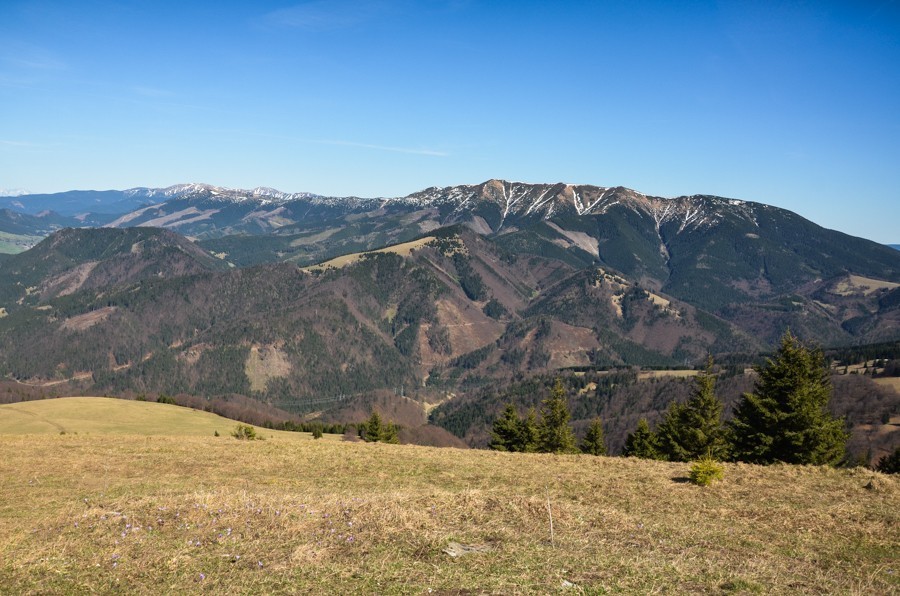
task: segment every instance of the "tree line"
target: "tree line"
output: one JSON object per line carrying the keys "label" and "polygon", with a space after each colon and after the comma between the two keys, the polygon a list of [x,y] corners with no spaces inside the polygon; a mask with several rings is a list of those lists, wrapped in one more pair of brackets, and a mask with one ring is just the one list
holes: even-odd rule
{"label": "tree line", "polygon": [[[836,418],[827,410],[832,391],[828,366],[822,350],[804,344],[788,331],[782,338],[778,351],[756,370],[759,376],[753,391],[743,395],[729,421],[722,420],[724,404],[715,394],[716,378],[711,357],[705,369],[695,379],[690,398],[684,403],[672,402],[654,431],[644,418],[626,440],[624,455],[672,461],[690,461],[706,458],[764,464],[779,462],[798,464],[835,465],[844,460],[848,435],[843,418]],[[569,453],[578,451],[571,428],[562,383],[558,378],[550,398],[543,402],[539,418],[533,407],[522,419],[512,405],[508,405],[493,425],[491,448],[505,451]],[[584,453],[604,454],[602,421],[594,418],[579,449]]]}

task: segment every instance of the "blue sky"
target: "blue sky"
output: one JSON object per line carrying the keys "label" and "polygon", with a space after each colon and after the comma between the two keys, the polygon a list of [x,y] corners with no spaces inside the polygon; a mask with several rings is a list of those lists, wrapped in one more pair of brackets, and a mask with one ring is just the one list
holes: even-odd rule
{"label": "blue sky", "polygon": [[239,188],[262,186],[332,195],[397,196],[428,187],[501,179],[625,186],[659,196],[705,193],[768,203],[793,210],[824,226],[886,243],[900,241],[900,2],[525,2],[346,0],[303,2],[24,2],[0,1],[0,188],[24,188],[37,192],[158,186],[197,181]]}

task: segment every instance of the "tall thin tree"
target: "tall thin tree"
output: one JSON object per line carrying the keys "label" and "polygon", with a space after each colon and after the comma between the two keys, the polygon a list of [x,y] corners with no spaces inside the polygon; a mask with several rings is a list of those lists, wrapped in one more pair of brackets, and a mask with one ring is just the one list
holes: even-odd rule
{"label": "tall thin tree", "polygon": [[549,398],[544,400],[541,412],[541,419],[539,425],[539,451],[555,453],[572,453],[577,452],[575,436],[569,424],[570,416],[565,397],[565,391],[561,379],[557,378]]}

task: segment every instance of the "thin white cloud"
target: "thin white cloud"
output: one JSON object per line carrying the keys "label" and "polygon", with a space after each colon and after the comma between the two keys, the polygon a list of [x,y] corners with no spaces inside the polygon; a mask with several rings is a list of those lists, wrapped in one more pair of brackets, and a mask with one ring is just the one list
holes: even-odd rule
{"label": "thin white cloud", "polygon": [[0,139],[0,146],[15,148],[36,148],[43,147],[43,145],[27,142]]}
{"label": "thin white cloud", "polygon": [[446,157],[451,154],[441,151],[424,148],[412,148],[388,146],[348,141],[334,140],[310,140],[306,142],[326,145],[355,147],[374,150],[437,157]]}
{"label": "thin white cloud", "polygon": [[337,147],[357,147],[361,149],[370,149],[374,151],[388,151],[392,153],[405,153],[409,155],[422,155],[430,157],[450,157],[451,153],[425,147],[398,147],[391,145],[379,145],[372,143],[360,143],[356,141],[345,141],[338,139],[309,139],[287,135],[271,134],[273,133],[251,131],[234,128],[218,128],[206,131],[211,134],[223,134],[238,137],[257,137],[265,139],[273,139],[295,143],[306,143],[312,145],[331,145]]}
{"label": "thin white cloud", "polygon": [[11,152],[20,154],[27,153],[40,153],[53,150],[61,146],[61,143],[53,143],[49,144],[43,143],[37,143],[4,139],[0,139],[0,151],[7,153]]}
{"label": "thin white cloud", "polygon": [[263,16],[263,22],[270,25],[312,31],[325,31],[349,28],[375,18],[389,11],[393,7],[391,2],[377,0],[315,0],[270,12]]}
{"label": "thin white cloud", "polygon": [[43,47],[11,41],[5,41],[0,47],[0,62],[10,67],[21,70],[40,71],[65,70],[68,66],[57,54]]}
{"label": "thin white cloud", "polygon": [[168,90],[145,86],[134,86],[130,88],[132,92],[140,96],[153,98],[170,97],[174,95],[174,93]]}
{"label": "thin white cloud", "polygon": [[301,138],[285,135],[249,131],[238,129],[216,129],[206,131],[210,133],[238,136],[249,136],[270,139],[274,139],[299,143],[351,147],[380,151],[426,156],[435,157],[449,157],[451,153],[425,147],[416,148],[392,146],[333,139],[317,139]]}

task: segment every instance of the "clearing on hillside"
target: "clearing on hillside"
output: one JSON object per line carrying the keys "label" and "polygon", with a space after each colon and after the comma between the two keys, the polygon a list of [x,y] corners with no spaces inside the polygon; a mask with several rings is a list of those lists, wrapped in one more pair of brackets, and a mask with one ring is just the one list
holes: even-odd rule
{"label": "clearing on hillside", "polygon": [[900,286],[900,284],[883,280],[868,278],[856,275],[849,275],[835,286],[834,291],[837,295],[848,296],[860,293],[867,296],[879,290],[886,289],[893,289]]}
{"label": "clearing on hillside", "polygon": [[304,271],[325,270],[330,268],[339,269],[352,264],[360,260],[364,255],[380,253],[393,253],[402,256],[408,256],[412,251],[425,245],[434,240],[434,237],[429,236],[408,242],[390,246],[377,250],[343,255],[316,265],[303,268]]}
{"label": "clearing on hillside", "polygon": [[[0,405],[0,435],[60,434],[64,433],[117,435],[198,436],[213,436],[216,431],[223,437],[227,437],[239,422],[210,413],[174,405],[99,397],[68,397]],[[309,434],[270,430],[257,427],[257,433],[267,439],[274,438],[291,441],[311,438]]]}

